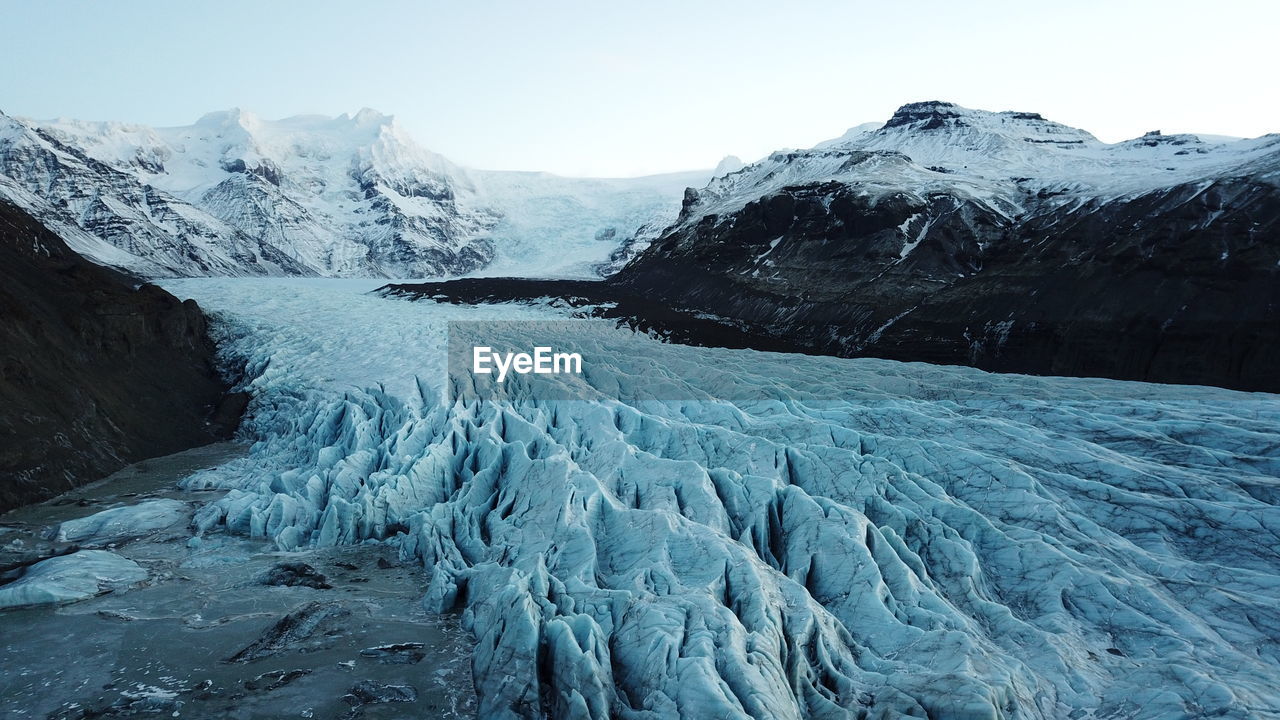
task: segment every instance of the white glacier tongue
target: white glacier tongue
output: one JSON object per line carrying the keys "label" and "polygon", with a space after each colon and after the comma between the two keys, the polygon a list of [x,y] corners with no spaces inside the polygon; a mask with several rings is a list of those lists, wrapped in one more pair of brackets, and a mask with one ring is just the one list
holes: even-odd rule
{"label": "white glacier tongue", "polygon": [[442,401],[444,321],[451,318],[546,319],[556,311],[529,307],[465,308],[388,300],[360,293],[371,286],[329,281],[191,280],[165,284],[223,316],[230,345],[257,374],[247,430],[257,442],[250,457],[195,476],[188,482],[232,491],[196,514],[196,524],[271,538],[283,549],[384,540],[433,569],[427,600],[435,608],[461,607],[477,642],[474,661],[481,717],[772,718],[825,717],[1065,718],[1274,717],[1280,714],[1280,397],[1207,388],[986,374],[972,369],[669,346],[621,331],[595,336],[585,378],[607,396],[596,402],[546,400],[523,393],[517,376],[504,400]]}
{"label": "white glacier tongue", "polygon": [[712,177],[709,171],[680,172],[633,178],[568,178],[547,173],[471,170],[479,194],[500,218],[490,233],[497,249],[493,263],[469,275],[567,278],[571,277],[598,278],[598,268],[618,247],[638,243],[639,250],[677,219],[685,188],[702,186]]}

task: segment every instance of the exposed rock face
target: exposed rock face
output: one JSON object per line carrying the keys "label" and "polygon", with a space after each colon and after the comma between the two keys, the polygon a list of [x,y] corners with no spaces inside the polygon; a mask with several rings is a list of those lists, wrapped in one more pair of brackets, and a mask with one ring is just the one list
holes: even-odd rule
{"label": "exposed rock face", "polygon": [[354,707],[366,704],[388,703],[415,702],[418,696],[417,690],[411,686],[405,685],[391,685],[365,680],[356,684],[343,699]]}
{"label": "exposed rock face", "polygon": [[309,564],[300,562],[279,563],[258,579],[261,584],[272,586],[303,586],[318,589],[332,589],[325,576]]}
{"label": "exposed rock face", "polygon": [[258,639],[228,659],[227,662],[238,663],[250,662],[276,654],[307,641],[324,625],[331,624],[335,619],[349,616],[351,612],[339,603],[333,602],[325,603],[313,601],[299,607],[290,612],[265,631]]}
{"label": "exposed rock face", "polygon": [[1229,178],[1202,185],[1185,184],[1132,197],[1037,210],[1010,219],[977,201],[951,194],[865,196],[856,186],[834,182],[791,186],[750,202],[729,216],[709,216],[676,229],[613,279],[627,291],[685,311],[710,313],[755,333],[776,337],[819,353],[967,365],[998,371],[1219,385],[1239,389],[1280,391],[1280,240],[1280,189],[1248,178]]}
{"label": "exposed rock face", "polygon": [[[884,128],[911,127],[920,130],[936,130],[965,124],[960,108],[951,103],[936,101],[909,103],[899,108],[891,119],[885,123]],[[1018,113],[1026,119],[1038,120],[1043,119],[1036,113]]]}
{"label": "exposed rock face", "polygon": [[229,436],[239,419],[234,409],[212,423],[227,388],[213,367],[214,347],[207,335],[205,317],[194,301],[182,302],[154,285],[135,286],[135,280],[84,260],[38,222],[16,207],[0,202],[0,510],[44,498],[105,475],[129,463]]}

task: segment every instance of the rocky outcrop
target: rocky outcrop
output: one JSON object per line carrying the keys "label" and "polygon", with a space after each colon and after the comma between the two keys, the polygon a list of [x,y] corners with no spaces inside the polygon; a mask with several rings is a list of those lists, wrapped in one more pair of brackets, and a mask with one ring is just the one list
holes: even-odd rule
{"label": "rocky outcrop", "polygon": [[226,398],[227,387],[214,368],[214,347],[207,334],[205,317],[194,301],[182,302],[165,291],[82,259],[36,220],[12,205],[0,202],[0,510],[43,499],[147,457],[166,454],[231,435],[238,421],[243,397]]}
{"label": "rocky outcrop", "polygon": [[[968,365],[995,371],[1218,385],[1238,389],[1280,391],[1280,229],[1280,192],[1273,186],[1244,179],[1176,187],[1138,196],[1007,218],[974,201],[947,194],[929,195],[922,204],[902,195],[870,200],[844,184],[792,186],[746,205],[740,212],[677,229],[612,280],[629,292],[684,311],[708,313],[756,333],[786,340],[814,353]],[[902,227],[908,228],[910,249],[903,251]]]}

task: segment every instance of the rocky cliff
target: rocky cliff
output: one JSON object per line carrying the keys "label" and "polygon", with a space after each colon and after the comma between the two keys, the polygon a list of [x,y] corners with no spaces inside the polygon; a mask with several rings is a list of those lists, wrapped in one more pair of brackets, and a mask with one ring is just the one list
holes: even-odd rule
{"label": "rocky cliff", "polygon": [[[619,286],[673,308],[711,314],[731,324],[820,353],[968,365],[995,371],[1217,385],[1238,389],[1280,391],[1280,194],[1274,186],[1241,177],[1200,185],[1188,185],[1019,218],[1006,218],[977,203],[944,193],[917,199],[899,196],[871,201],[846,185],[821,183],[786,187],[730,215],[678,229],[612,279]],[[913,251],[903,256],[899,227],[917,224]]]}
{"label": "rocky cliff", "polygon": [[51,232],[19,208],[0,202],[0,511],[27,502],[43,499],[82,483],[94,480],[132,462],[227,437],[235,428],[244,398],[225,396],[227,388],[213,367],[214,347],[206,332],[206,318],[194,301],[182,302],[163,290],[84,260]]}

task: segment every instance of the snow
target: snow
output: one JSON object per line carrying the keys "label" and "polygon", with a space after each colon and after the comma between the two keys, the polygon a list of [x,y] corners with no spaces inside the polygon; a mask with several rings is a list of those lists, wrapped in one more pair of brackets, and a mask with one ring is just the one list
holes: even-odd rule
{"label": "snow", "polygon": [[45,219],[45,224],[61,238],[70,249],[98,264],[118,268],[132,268],[148,275],[165,275],[163,267],[151,261],[125,251],[85,231],[73,223],[62,222],[51,212],[40,212],[49,206],[43,199],[16,184],[11,178],[0,173],[0,194],[21,207],[36,211],[37,216]]}
{"label": "snow", "polygon": [[717,165],[712,173],[712,177],[718,177],[735,172],[741,169],[747,165],[738,157],[734,155],[727,155]]}
{"label": "snow", "polygon": [[[395,217],[422,218],[425,226],[411,226],[412,243],[426,248],[449,241],[465,247],[491,221],[484,209],[465,207],[472,191],[464,173],[446,159],[417,145],[392,118],[367,109],[348,117],[299,116],[268,122],[245,110],[209,113],[190,126],[123,132],[117,124],[68,121],[44,125],[49,131],[104,162],[129,168],[141,181],[161,189],[255,237],[262,237],[316,275],[376,275],[415,269],[388,258],[370,257],[370,248],[389,241],[403,225],[388,220],[374,203],[384,197],[399,211]],[[240,165],[277,174],[279,184],[258,181],[235,169]],[[161,163],[127,165],[129,158],[140,155],[158,158]],[[416,192],[428,193],[440,200],[404,196]]]}
{"label": "snow", "polygon": [[1065,205],[1088,199],[1105,199],[1131,196],[1183,183],[1211,182],[1218,177],[1248,173],[1280,184],[1280,134],[1250,139],[1236,139],[1206,135],[1161,135],[1157,133],[1113,144],[1102,143],[1089,133],[1025,113],[974,110],[945,103],[935,103],[941,127],[928,127],[928,121],[902,124],[869,123],[852,128],[844,135],[806,150],[779,151],[730,175],[717,175],[699,194],[699,205],[681,220],[691,226],[706,216],[731,214],[747,203],[792,185],[834,181],[852,185],[873,196],[903,193],[920,199],[932,192],[946,192],[977,201],[1004,215],[1013,216],[1025,210],[1027,198],[1045,190],[1056,196],[1053,202]]}
{"label": "snow", "polygon": [[850,128],[840,137],[821,142],[814,146],[814,149],[823,149],[842,146],[861,139],[866,135],[882,128],[885,123],[879,122],[869,122],[860,124]]}
{"label": "snow", "polygon": [[[130,168],[119,169],[97,161],[45,132],[0,113],[0,196],[27,210],[59,235],[75,250],[102,264],[124,268],[148,276],[170,276],[185,273],[227,274],[232,275],[300,272],[299,268],[276,251],[220,220],[133,176]],[[155,158],[137,161],[147,167]]]}
{"label": "snow", "polygon": [[[458,606],[477,641],[474,663],[482,717],[850,717],[1261,717],[1280,708],[1280,397],[1208,388],[990,374],[966,368],[670,346],[620,330],[573,333],[529,320],[561,317],[554,308],[531,306],[468,308],[365,295],[372,282],[188,279],[164,284],[217,313],[231,353],[249,363],[254,397],[245,431],[255,443],[250,457],[191,477],[188,485],[230,490],[194,518],[203,533],[220,527],[273,541],[281,549],[385,541],[433,570],[425,602],[435,610]],[[503,333],[552,333],[525,340],[585,344],[585,379],[598,393],[593,401],[545,399],[514,377],[500,399],[444,394],[444,324],[450,319],[516,319]]]}
{"label": "snow", "polygon": [[780,236],[769,241],[768,249],[757,256],[752,263],[754,265],[758,265],[769,257],[785,237]]}
{"label": "snow", "polygon": [[470,171],[480,194],[500,218],[490,233],[497,247],[496,261],[470,275],[495,277],[500,276],[576,278],[598,278],[596,269],[625,241],[646,229],[653,236],[676,221],[685,188],[704,185],[712,174],[706,170],[632,178],[604,179],[562,177],[545,173]]}
{"label": "snow", "polygon": [[135,562],[105,550],[82,550],[71,554],[46,559],[27,568],[17,580],[0,588],[0,609],[72,602],[89,598],[110,590],[119,590],[147,579],[148,573]]}
{"label": "snow", "polygon": [[63,522],[55,530],[54,539],[60,542],[69,542],[94,546],[104,546],[147,535],[183,523],[189,517],[189,509],[185,503],[171,499],[156,499],[141,502],[135,505],[122,506],[106,510],[84,517]]}
{"label": "snow", "polygon": [[[929,231],[933,224],[934,219],[928,219],[916,233],[914,238],[905,242],[899,254],[899,261],[905,260],[910,254],[927,236]],[[915,213],[899,226],[899,232],[906,236],[915,220],[920,217],[924,213]]]}

